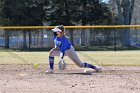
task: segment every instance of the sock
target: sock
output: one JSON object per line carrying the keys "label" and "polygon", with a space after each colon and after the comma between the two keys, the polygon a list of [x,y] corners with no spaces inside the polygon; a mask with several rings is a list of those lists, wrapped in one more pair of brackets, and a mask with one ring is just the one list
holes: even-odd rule
{"label": "sock", "polygon": [[84,62],[84,67],[89,68],[95,69],[95,66],[88,63]]}
{"label": "sock", "polygon": [[50,57],[49,55],[49,61],[50,69],[54,70],[53,69],[54,65],[54,57]]}

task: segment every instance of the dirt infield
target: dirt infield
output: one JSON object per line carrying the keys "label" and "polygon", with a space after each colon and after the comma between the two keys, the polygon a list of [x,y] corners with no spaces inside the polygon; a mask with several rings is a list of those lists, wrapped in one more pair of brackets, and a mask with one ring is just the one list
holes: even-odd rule
{"label": "dirt infield", "polygon": [[33,65],[0,65],[0,93],[136,93],[140,92],[140,67],[135,67],[131,66],[127,67],[123,66],[104,66],[102,67],[103,71],[102,73],[95,73],[95,72],[91,74],[83,73],[83,68],[76,67],[75,65],[69,65],[65,72],[61,72],[59,71],[56,65],[55,73],[53,74],[45,74],[46,66],[42,65],[38,68],[40,69],[35,69],[34,70]]}

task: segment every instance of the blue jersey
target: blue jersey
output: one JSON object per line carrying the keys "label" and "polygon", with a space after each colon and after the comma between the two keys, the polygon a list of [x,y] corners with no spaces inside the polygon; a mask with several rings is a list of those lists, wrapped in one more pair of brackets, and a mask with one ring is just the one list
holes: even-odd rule
{"label": "blue jersey", "polygon": [[54,40],[55,48],[58,48],[60,51],[60,57],[64,58],[63,57],[66,50],[71,48],[72,44],[67,40],[69,39],[65,36],[60,37],[54,36],[53,39]]}

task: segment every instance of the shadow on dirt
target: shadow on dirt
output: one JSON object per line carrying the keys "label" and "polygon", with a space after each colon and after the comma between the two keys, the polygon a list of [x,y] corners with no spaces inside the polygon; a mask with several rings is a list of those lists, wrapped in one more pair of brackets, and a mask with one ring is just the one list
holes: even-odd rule
{"label": "shadow on dirt", "polygon": [[58,74],[69,75],[93,75],[93,73],[52,73],[54,74]]}

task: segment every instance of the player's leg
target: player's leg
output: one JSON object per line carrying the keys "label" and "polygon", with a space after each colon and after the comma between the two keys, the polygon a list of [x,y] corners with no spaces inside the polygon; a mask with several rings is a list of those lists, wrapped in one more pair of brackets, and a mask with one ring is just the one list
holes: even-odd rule
{"label": "player's leg", "polygon": [[82,67],[95,69],[98,73],[99,70],[101,68],[95,65],[90,64],[86,62],[81,62],[79,58],[76,53],[75,49],[73,47],[66,52],[68,52],[68,56],[77,66]]}
{"label": "player's leg", "polygon": [[50,50],[49,55],[49,63],[50,69],[45,72],[47,73],[53,73],[54,65],[54,56],[59,56],[60,52],[57,48],[54,48]]}

